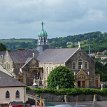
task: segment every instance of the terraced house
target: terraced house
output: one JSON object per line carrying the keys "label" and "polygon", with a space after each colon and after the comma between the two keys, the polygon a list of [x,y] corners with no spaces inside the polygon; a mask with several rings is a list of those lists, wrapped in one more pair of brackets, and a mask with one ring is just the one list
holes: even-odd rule
{"label": "terraced house", "polygon": [[3,53],[3,52],[0,53],[1,55],[0,59],[1,63],[2,66],[17,79],[28,85],[33,85],[33,83],[40,87],[46,87],[47,85],[47,78],[50,72],[56,67],[62,65],[67,67],[74,73],[75,81],[75,87],[83,87],[81,88],[90,87],[100,87],[100,75],[96,75],[95,72],[95,64],[92,58],[85,52],[81,49],[80,44],[78,48],[69,48],[55,49],[51,49],[49,48],[47,36],[48,36],[46,31],[44,30],[43,23],[42,24],[42,29],[38,36],[38,46],[36,49],[30,50],[19,50],[12,52],[13,51],[9,52],[7,51]]}

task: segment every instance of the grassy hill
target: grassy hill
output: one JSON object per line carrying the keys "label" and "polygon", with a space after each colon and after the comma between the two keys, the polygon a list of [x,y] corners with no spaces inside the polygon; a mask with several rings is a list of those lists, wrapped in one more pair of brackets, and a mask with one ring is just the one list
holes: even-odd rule
{"label": "grassy hill", "polygon": [[[50,47],[53,48],[68,48],[66,47],[70,48],[79,46],[78,45],[78,41],[79,42],[81,43],[81,47],[85,50],[88,51],[90,45],[91,51],[92,52],[107,50],[107,33],[103,33],[98,31],[97,32],[93,32],[82,34],[74,35],[70,35],[65,37],[61,37],[53,38],[48,40],[49,42]],[[0,43],[2,43],[10,50],[18,49],[22,49],[35,48],[37,45],[37,40],[35,39],[28,39],[30,38],[26,39],[28,38],[22,39],[17,39],[13,38],[11,39],[0,39]]]}
{"label": "grassy hill", "polygon": [[92,52],[95,51],[93,52],[98,51],[102,51],[107,49],[107,33],[102,33],[98,31],[98,32],[85,33],[85,34],[74,35],[70,36],[72,35],[66,37],[62,37],[50,39],[50,41],[49,41],[52,47],[58,47],[63,48],[70,47],[68,48],[73,47],[77,47],[78,45],[78,40],[81,44],[81,46],[84,50],[88,51],[90,45],[90,47]]}

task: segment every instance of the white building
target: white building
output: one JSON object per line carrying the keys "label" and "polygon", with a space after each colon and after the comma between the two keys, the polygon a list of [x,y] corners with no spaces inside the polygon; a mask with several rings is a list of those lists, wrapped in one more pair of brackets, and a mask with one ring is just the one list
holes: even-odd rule
{"label": "white building", "polygon": [[6,107],[13,106],[12,104],[14,103],[14,107],[17,107],[15,106],[20,107],[17,105],[21,105],[19,106],[22,107],[22,104],[25,103],[26,99],[26,85],[18,81],[7,74],[1,71],[0,72],[0,106],[2,107]]}

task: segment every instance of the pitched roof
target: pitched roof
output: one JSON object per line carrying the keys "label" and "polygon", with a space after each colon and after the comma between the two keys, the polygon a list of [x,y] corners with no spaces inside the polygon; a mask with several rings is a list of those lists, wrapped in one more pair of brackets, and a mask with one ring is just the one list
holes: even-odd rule
{"label": "pitched roof", "polygon": [[10,56],[14,62],[15,63],[25,63],[28,57],[32,57],[34,52],[35,57],[39,56],[38,55],[38,51],[36,50],[16,50],[18,51],[13,51],[9,52],[10,54]]}
{"label": "pitched roof", "polygon": [[0,65],[0,70],[5,73],[9,75],[9,76],[13,76],[12,75],[10,72],[5,69]]}
{"label": "pitched roof", "polygon": [[13,78],[5,73],[1,71],[0,72],[0,87],[25,87],[26,85]]}
{"label": "pitched roof", "polygon": [[34,57],[29,58],[31,57],[27,58],[26,62],[25,63],[21,68],[24,68],[33,58]]}
{"label": "pitched roof", "polygon": [[42,63],[60,63],[58,64],[65,63],[76,51],[80,48],[64,48],[60,49],[47,49],[36,58]]}
{"label": "pitched roof", "polygon": [[0,56],[3,55],[4,57],[5,51],[0,51]]}

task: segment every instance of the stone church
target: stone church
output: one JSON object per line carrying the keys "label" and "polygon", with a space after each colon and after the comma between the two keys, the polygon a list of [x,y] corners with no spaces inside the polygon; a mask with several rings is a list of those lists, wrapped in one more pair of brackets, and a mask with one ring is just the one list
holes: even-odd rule
{"label": "stone church", "polygon": [[96,87],[96,88],[100,87],[100,75],[96,75],[95,72],[95,64],[92,58],[85,52],[81,49],[80,44],[78,48],[70,48],[54,49],[50,49],[48,44],[47,33],[44,29],[43,22],[42,24],[42,29],[38,36],[38,47],[35,49],[22,50],[12,51],[0,52],[0,63],[13,77],[29,86],[35,85],[39,87],[46,87],[47,85],[47,78],[50,72],[56,67],[62,65],[67,67],[74,73],[75,83],[75,87],[85,88],[92,87]]}

